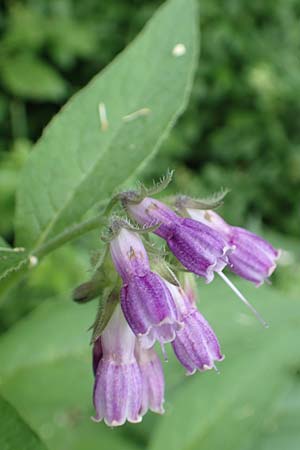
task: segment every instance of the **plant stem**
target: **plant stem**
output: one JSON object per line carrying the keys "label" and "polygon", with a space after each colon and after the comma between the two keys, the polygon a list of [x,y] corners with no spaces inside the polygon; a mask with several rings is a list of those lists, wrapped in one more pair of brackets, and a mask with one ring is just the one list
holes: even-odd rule
{"label": "plant stem", "polygon": [[88,232],[103,226],[106,222],[105,218],[102,213],[98,215],[81,223],[75,225],[65,230],[36,249],[32,254],[38,257],[42,257],[64,244],[74,239],[75,239]]}

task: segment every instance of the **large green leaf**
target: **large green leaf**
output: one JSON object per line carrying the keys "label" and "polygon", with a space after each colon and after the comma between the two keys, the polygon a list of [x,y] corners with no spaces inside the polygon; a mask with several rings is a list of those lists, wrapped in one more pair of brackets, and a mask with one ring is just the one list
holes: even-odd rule
{"label": "large green leaf", "polygon": [[[197,29],[197,13],[194,0],[169,0],[157,13],[133,43],[111,64],[85,88],[71,100],[49,125],[31,155],[22,176],[17,195],[16,230],[18,246],[36,247],[66,227],[75,223],[96,203],[107,199],[113,192],[126,182],[157,149],[178,116],[184,110],[190,90],[197,57],[198,40]],[[98,112],[100,103],[105,104],[108,120],[108,128],[104,131],[101,126]],[[180,56],[174,55],[173,49],[179,43],[183,44],[186,51]],[[142,109],[142,114],[132,120],[124,120],[125,116]]]}
{"label": "large green leaf", "polygon": [[19,449],[26,450],[46,450],[46,447],[34,432],[30,428],[11,405],[4,399],[0,395],[0,446],[1,450],[15,450]]}
{"label": "large green leaf", "polygon": [[281,449],[295,450],[299,450],[300,436],[299,420],[300,414],[300,382],[299,378],[294,377],[290,383],[286,383],[283,390],[278,397],[274,397],[274,406],[273,411],[269,414],[264,414],[261,433],[256,437],[255,435],[251,446],[245,446],[245,450],[283,450]]}

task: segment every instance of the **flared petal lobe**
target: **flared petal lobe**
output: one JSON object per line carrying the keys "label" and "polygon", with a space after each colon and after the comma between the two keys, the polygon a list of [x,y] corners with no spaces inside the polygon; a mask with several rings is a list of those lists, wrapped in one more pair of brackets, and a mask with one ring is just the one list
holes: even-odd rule
{"label": "flared petal lobe", "polygon": [[159,414],[163,414],[164,410],[163,406],[164,402],[164,388],[165,390],[164,376],[161,362],[154,348],[145,349],[137,342],[136,351],[136,357],[140,368],[142,379],[142,403],[140,413],[142,416],[149,410]]}
{"label": "flared petal lobe", "polygon": [[180,329],[181,325],[179,321],[176,307],[173,299],[164,281],[156,274],[152,272],[148,272],[144,277],[132,277],[128,283],[122,287],[121,294],[121,306],[127,321],[133,331],[140,339],[145,348],[150,348],[156,340],[162,343],[170,342],[175,338],[176,332]]}
{"label": "flared petal lobe", "polygon": [[123,425],[127,421],[135,423],[141,421],[141,414],[140,414],[142,399],[142,382],[140,370],[136,361],[125,364],[119,364],[112,360],[102,358],[100,362],[97,371],[94,395],[94,404],[96,411],[95,421],[99,421],[103,420],[108,425],[113,427]]}
{"label": "flared petal lobe", "polygon": [[107,425],[112,426],[118,426],[124,424],[126,420],[130,422],[138,422],[142,419],[140,413],[142,402],[142,383],[141,372],[135,357],[134,352],[136,342],[136,338],[127,323],[119,306],[117,306],[110,320],[101,337],[101,348],[102,352],[98,352],[99,347],[96,348],[94,363],[100,357],[96,370],[93,399],[96,412],[94,419],[96,421],[104,420]]}
{"label": "flared petal lobe", "polygon": [[191,219],[182,219],[181,224],[174,227],[173,234],[167,241],[169,248],[179,261],[190,271],[200,276],[205,278],[207,283],[211,282],[214,277],[214,272],[222,271],[228,262],[228,255],[232,250],[220,233],[219,233],[205,225],[197,222]]}
{"label": "flared petal lobe", "polygon": [[197,309],[195,305],[191,303],[187,295],[182,288],[166,282],[175,302],[179,312],[180,318],[184,324],[182,329],[176,334],[176,338],[172,343],[173,349],[179,361],[186,369],[188,374],[193,374],[196,370],[203,371],[215,367],[214,361],[221,361],[223,358],[217,338],[214,332],[209,324]]}
{"label": "flared petal lobe", "polygon": [[191,313],[184,318],[184,327],[177,334],[176,338],[172,343],[173,348],[177,358],[186,369],[188,374],[192,374],[197,370],[202,371],[216,367],[215,366],[214,361],[221,361],[223,358],[217,338],[211,327],[198,310],[194,309]]}

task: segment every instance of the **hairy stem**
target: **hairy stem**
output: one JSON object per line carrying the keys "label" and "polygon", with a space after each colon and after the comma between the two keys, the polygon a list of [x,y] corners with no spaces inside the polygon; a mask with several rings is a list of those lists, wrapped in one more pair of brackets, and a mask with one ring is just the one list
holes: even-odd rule
{"label": "hairy stem", "polygon": [[[0,291],[0,296],[6,292],[11,286],[21,280],[27,273],[30,266],[30,256],[36,256],[37,258],[41,258],[63,245],[87,233],[88,232],[101,227],[107,223],[104,212],[92,218],[70,227],[66,229],[61,233],[59,234],[31,252],[31,255],[29,255],[28,264],[25,264],[20,270],[11,272],[5,279],[1,280]],[[11,249],[12,251],[16,251],[16,249]],[[5,300],[3,296],[1,300]]]}
{"label": "hairy stem", "polygon": [[84,234],[88,232],[103,226],[106,222],[105,216],[102,213],[94,217],[85,221],[70,227],[66,229],[61,233],[56,236],[45,243],[32,252],[36,257],[42,257],[59,247],[68,242],[79,237]]}

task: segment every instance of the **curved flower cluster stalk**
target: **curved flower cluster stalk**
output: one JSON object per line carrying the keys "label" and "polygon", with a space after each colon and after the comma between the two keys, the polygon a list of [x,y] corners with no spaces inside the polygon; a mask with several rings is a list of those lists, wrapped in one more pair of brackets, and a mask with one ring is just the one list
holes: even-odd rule
{"label": "curved flower cluster stalk", "polygon": [[[214,211],[210,210],[208,203],[199,202],[182,196],[175,199],[173,208],[149,196],[149,192],[143,186],[139,192],[130,191],[119,194],[118,198],[126,212],[139,226],[131,226],[127,219],[113,218],[110,223],[109,235],[106,239],[109,251],[104,259],[104,268],[100,264],[98,283],[86,283],[79,293],[84,292],[91,284],[93,293],[98,289],[107,292],[107,302],[102,305],[101,314],[97,317],[94,327],[97,331],[93,338],[93,361],[95,377],[94,391],[95,421],[104,420],[108,426],[118,426],[127,422],[139,422],[148,410],[161,414],[164,412],[164,376],[161,362],[154,345],[158,342],[164,351],[165,344],[170,343],[177,358],[189,375],[216,367],[216,362],[222,361],[223,357],[218,340],[211,326],[197,308],[193,276],[203,277],[207,284],[213,281],[215,274],[220,276],[263,323],[265,322],[223,272],[226,268],[259,287],[275,270],[279,252],[262,238],[242,228],[230,226]],[[148,240],[152,232],[165,241],[168,249],[163,255],[155,250]],[[114,272],[114,276],[108,275],[109,271]],[[143,233],[148,238],[143,240]],[[111,279],[114,285],[110,287]]]}

